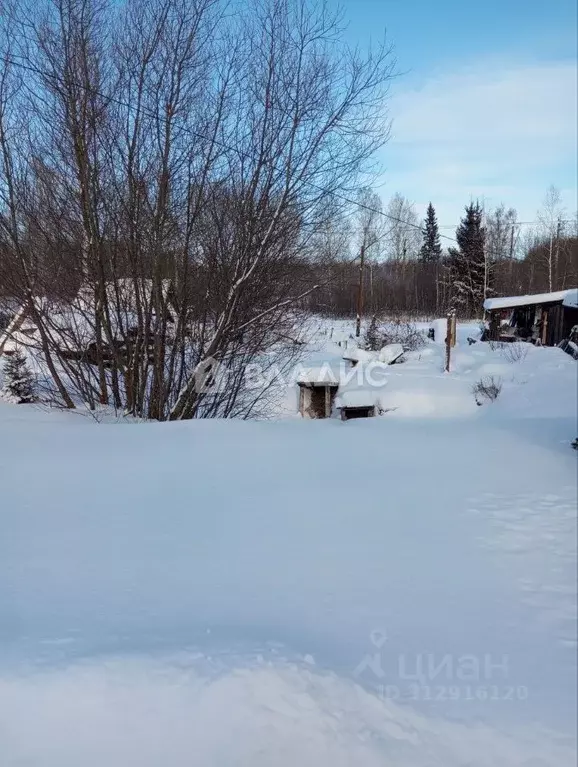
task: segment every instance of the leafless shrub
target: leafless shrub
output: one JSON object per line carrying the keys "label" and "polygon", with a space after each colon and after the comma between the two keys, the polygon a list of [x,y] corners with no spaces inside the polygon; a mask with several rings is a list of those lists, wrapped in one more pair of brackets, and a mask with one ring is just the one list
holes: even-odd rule
{"label": "leafless shrub", "polygon": [[523,362],[528,354],[528,348],[526,343],[515,341],[517,342],[505,343],[500,346],[500,351],[502,355],[508,362],[512,363]]}
{"label": "leafless shrub", "polygon": [[389,344],[401,344],[405,352],[413,351],[423,347],[426,342],[426,335],[416,327],[416,325],[400,318],[390,319],[380,322],[374,315],[366,332],[364,339],[364,348],[368,350],[377,351]]}
{"label": "leafless shrub", "polygon": [[473,385],[472,390],[477,406],[481,406],[485,401],[490,402],[494,402],[498,397],[502,389],[502,379],[494,376],[486,376],[481,378],[478,382]]}
{"label": "leafless shrub", "polygon": [[400,343],[405,351],[414,351],[423,347],[426,343],[426,338],[423,332],[419,330],[415,324],[410,322],[399,319],[394,319],[387,322],[382,329],[382,346],[389,344]]}

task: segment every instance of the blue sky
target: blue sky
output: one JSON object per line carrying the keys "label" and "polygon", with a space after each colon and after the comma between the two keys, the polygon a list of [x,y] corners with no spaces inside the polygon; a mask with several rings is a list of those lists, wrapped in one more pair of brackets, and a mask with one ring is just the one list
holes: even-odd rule
{"label": "blue sky", "polygon": [[490,208],[502,202],[517,208],[520,220],[533,220],[550,184],[560,188],[568,216],[577,210],[577,64],[576,0],[487,0],[481,5],[453,0],[328,0],[344,8],[348,23],[347,40],[362,45],[386,32],[394,46],[400,72],[404,73],[391,88],[392,138],[379,158],[385,168],[379,191],[385,199],[395,192],[400,192],[415,202],[421,214],[430,198],[436,207],[440,224],[454,224],[459,218],[464,205],[473,197],[481,197]]}

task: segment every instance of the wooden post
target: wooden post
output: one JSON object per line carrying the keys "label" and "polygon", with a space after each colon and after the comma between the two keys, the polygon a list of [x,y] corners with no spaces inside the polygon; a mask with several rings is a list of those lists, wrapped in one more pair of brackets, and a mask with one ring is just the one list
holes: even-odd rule
{"label": "wooden post", "polygon": [[331,394],[330,387],[326,385],[325,390],[325,417],[328,418],[331,416]]}
{"label": "wooden post", "polygon": [[499,341],[499,337],[500,333],[498,313],[495,311],[490,313],[490,325],[489,334],[490,340],[495,341]]}
{"label": "wooden post", "polygon": [[364,269],[365,247],[363,244],[360,251],[360,258],[359,279],[358,288],[357,305],[356,328],[356,337],[360,337],[361,323],[361,319],[363,308],[363,287]]}
{"label": "wooden post", "polygon": [[450,310],[447,315],[446,346],[446,354],[445,371],[450,373],[451,348],[455,346],[456,326],[456,317],[455,310]]}
{"label": "wooden post", "polygon": [[548,318],[548,311],[542,308],[542,323],[541,344],[546,346],[547,340]]}

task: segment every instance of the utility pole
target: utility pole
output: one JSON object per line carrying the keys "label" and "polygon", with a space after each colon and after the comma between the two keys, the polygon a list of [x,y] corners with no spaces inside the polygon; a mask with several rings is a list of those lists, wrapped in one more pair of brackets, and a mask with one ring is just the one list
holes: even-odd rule
{"label": "utility pole", "polygon": [[375,301],[374,303],[373,278],[373,263],[371,260],[369,264],[370,286],[370,311],[373,316],[374,311]]}
{"label": "utility pole", "polygon": [[559,217],[557,222],[556,233],[555,255],[554,266],[554,273],[556,289],[558,289],[559,257],[560,249],[560,242],[562,227],[562,221],[560,217]]}
{"label": "utility pole", "polygon": [[357,306],[356,329],[356,337],[360,337],[361,325],[361,319],[363,308],[363,287],[364,271],[365,249],[365,245],[362,244],[360,252],[359,280],[358,289]]}
{"label": "utility pole", "polygon": [[512,224],[511,229],[510,243],[509,256],[510,261],[512,261],[514,253],[515,231],[515,224]]}
{"label": "utility pole", "polygon": [[509,253],[509,264],[508,262],[509,270],[509,284],[508,289],[513,291],[513,263],[514,257],[515,235],[515,225],[516,224],[512,223],[511,228],[510,244]]}
{"label": "utility pole", "polygon": [[553,289],[553,282],[552,277],[553,271],[552,267],[553,261],[553,235],[554,234],[550,233],[550,239],[548,261],[548,289],[551,293]]}

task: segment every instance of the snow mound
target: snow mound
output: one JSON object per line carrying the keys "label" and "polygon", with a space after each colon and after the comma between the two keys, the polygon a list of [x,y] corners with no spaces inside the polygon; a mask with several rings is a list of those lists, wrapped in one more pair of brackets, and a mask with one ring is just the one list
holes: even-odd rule
{"label": "snow mound", "polygon": [[[340,393],[378,389],[385,416],[342,423],[332,419],[253,422],[211,420],[163,424],[108,425],[72,414],[0,402],[0,469],[7,479],[0,488],[0,760],[1,767],[191,767],[568,767],[576,762],[576,454],[569,445],[576,436],[576,361],[559,349],[528,347],[518,359],[485,343],[465,346],[473,325],[460,326],[449,373],[444,373],[444,347],[434,343],[406,355],[403,366],[375,363],[346,366],[334,333],[325,335],[325,349],[312,350],[306,365],[339,369]],[[480,376],[492,373],[504,382],[497,402],[478,408],[470,390]]]}
{"label": "snow mound", "polygon": [[404,354],[404,350],[402,344],[388,344],[380,350],[378,358],[380,362],[387,364],[391,364]]}
{"label": "snow mound", "polygon": [[434,331],[434,342],[437,344],[445,344],[445,340],[447,335],[447,319],[436,319],[432,324]]}
{"label": "snow mound", "polygon": [[347,361],[358,362],[370,362],[376,359],[376,353],[374,352],[355,347],[354,347],[347,350],[343,355],[343,359]]}
{"label": "snow mound", "polygon": [[[289,663],[260,661],[244,667],[218,668],[205,658],[182,656],[168,659],[118,658],[102,663],[87,663],[17,681],[0,679],[0,715],[3,725],[3,765],[27,764],[42,767],[127,767],[157,767],[165,763],[173,767],[295,767],[430,767],[435,764],[445,767],[574,767],[572,750],[547,732],[528,728],[507,736],[496,729],[428,718],[367,692],[354,682]],[[30,737],[30,723],[34,721],[34,737]]]}
{"label": "snow mound", "polygon": [[360,388],[359,389],[347,390],[337,396],[335,404],[337,408],[357,408],[374,407],[377,403],[379,399],[379,394],[376,390]]}

